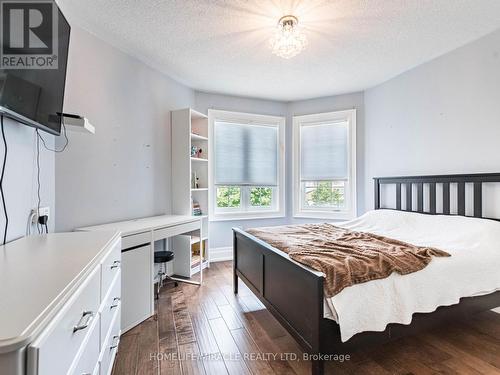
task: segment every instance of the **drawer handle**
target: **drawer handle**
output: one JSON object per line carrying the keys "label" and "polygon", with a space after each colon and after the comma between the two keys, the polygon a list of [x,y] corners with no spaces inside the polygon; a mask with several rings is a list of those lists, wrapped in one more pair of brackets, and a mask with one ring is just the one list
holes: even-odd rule
{"label": "drawer handle", "polygon": [[78,332],[76,331],[82,330],[88,327],[94,315],[95,314],[91,311],[84,311],[77,325],[73,327],[73,333]]}
{"label": "drawer handle", "polygon": [[111,269],[118,268],[120,267],[120,263],[122,263],[118,260],[114,261],[112,265],[110,267]]}
{"label": "drawer handle", "polygon": [[113,303],[110,307],[110,309],[112,309],[119,306],[120,301],[121,301],[120,297],[116,297],[113,299]]}
{"label": "drawer handle", "polygon": [[114,348],[118,347],[120,341],[119,336],[114,335],[112,341],[112,345],[110,346],[110,350],[114,349]]}

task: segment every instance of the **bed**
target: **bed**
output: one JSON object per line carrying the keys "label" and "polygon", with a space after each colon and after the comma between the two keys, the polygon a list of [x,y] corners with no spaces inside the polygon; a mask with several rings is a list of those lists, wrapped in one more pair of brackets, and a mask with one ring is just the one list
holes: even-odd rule
{"label": "bed", "polygon": [[[374,178],[375,210],[349,222],[334,224],[351,230],[372,232],[418,245],[435,246],[449,252],[452,256],[448,258],[436,258],[423,270],[404,276],[393,274],[384,279],[353,285],[331,298],[325,298],[323,274],[290,259],[287,254],[240,229],[233,229],[234,237],[234,292],[238,293],[238,278],[243,281],[308,354],[312,355],[312,374],[317,375],[324,373],[324,360],[330,354],[346,353],[367,346],[380,344],[434,327],[446,321],[463,319],[475,313],[500,306],[500,221],[483,217],[483,184],[500,182],[500,174],[461,175]],[[394,194],[394,207],[382,209],[389,192]]]}

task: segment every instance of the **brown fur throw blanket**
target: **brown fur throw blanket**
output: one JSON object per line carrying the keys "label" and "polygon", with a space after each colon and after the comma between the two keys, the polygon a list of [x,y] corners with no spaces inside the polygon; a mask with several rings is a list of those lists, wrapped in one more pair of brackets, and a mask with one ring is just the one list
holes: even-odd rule
{"label": "brown fur throw blanket", "polygon": [[391,273],[396,272],[403,275],[415,272],[425,268],[433,256],[440,257],[447,257],[451,255],[437,248],[416,246],[400,241],[369,233],[352,231],[329,224],[307,224],[303,225],[280,226],[250,229],[246,231],[276,248],[288,254],[291,259],[308,266],[326,275],[325,296],[331,297],[351,285],[388,277]]}

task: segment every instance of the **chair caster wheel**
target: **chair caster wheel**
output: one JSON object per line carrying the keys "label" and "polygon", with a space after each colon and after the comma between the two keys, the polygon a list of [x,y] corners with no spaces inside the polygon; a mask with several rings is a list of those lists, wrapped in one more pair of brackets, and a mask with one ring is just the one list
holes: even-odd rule
{"label": "chair caster wheel", "polygon": [[174,285],[176,287],[178,287],[178,282],[175,282]]}

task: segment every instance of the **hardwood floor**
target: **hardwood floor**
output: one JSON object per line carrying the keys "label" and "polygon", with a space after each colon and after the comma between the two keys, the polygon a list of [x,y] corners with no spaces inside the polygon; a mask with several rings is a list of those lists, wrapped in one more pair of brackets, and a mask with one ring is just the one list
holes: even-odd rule
{"label": "hardwood floor", "polygon": [[[302,359],[302,351],[293,339],[270,314],[244,284],[240,282],[239,294],[235,296],[232,291],[231,262],[214,263],[204,274],[204,285],[200,287],[182,283],[176,288],[165,286],[156,304],[157,314],[122,336],[112,375],[183,374],[257,374],[309,374],[310,364]],[[403,339],[368,351],[353,353],[349,361],[329,363],[325,369],[328,374],[500,374],[500,314],[489,311],[478,315],[470,321],[446,327],[420,335]]]}

